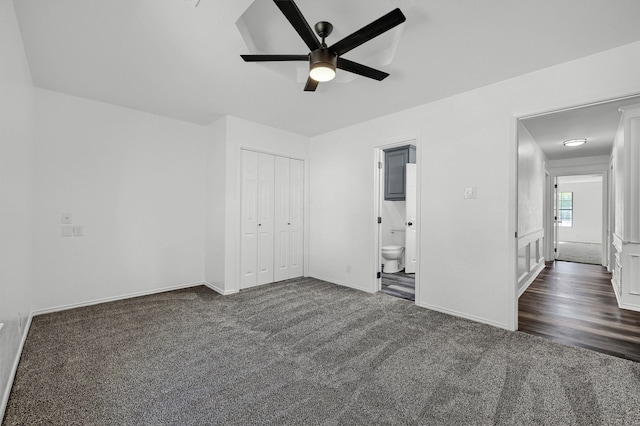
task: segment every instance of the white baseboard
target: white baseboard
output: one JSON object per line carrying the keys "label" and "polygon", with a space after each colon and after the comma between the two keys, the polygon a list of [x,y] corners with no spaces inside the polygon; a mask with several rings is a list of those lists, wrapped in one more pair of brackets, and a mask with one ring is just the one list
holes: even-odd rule
{"label": "white baseboard", "polygon": [[416,301],[416,305],[420,307],[432,310],[446,314],[471,320],[472,321],[482,323],[510,331],[514,331],[512,328],[505,324],[479,317],[463,313],[457,311],[423,303],[420,303]]}
{"label": "white baseboard", "polygon": [[207,284],[202,281],[197,282],[187,283],[172,286],[149,290],[121,295],[104,298],[81,302],[66,305],[62,305],[48,308],[38,309],[33,311],[33,316],[56,312],[66,310],[98,304],[131,298],[143,296],[186,288]]}
{"label": "white baseboard", "polygon": [[224,296],[239,293],[239,289],[228,290],[224,290],[219,287],[215,284],[210,283],[204,280],[203,284],[209,288],[220,294]]}
{"label": "white baseboard", "polygon": [[361,291],[369,293],[376,293],[377,291],[369,288],[365,288],[359,287],[349,283],[329,278],[316,275],[309,275],[310,278],[314,278],[323,281],[350,288]]}
{"label": "white baseboard", "polygon": [[517,297],[519,298],[528,288],[530,286],[540,273],[545,267],[545,261],[543,257],[541,261],[538,265],[530,275],[528,279],[521,286],[518,291]]}
{"label": "white baseboard", "polygon": [[21,356],[31,324],[33,316],[33,314],[29,314],[28,318],[23,331],[23,335],[15,358],[13,363],[7,383],[4,392],[2,396],[2,401],[0,407],[0,422],[4,417],[5,411],[13,384]]}

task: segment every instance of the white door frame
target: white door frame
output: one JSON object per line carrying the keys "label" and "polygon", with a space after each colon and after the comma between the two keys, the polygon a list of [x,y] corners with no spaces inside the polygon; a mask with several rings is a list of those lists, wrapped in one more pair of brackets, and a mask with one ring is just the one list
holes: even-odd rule
{"label": "white door frame", "polygon": [[373,225],[374,242],[373,249],[373,265],[376,265],[372,275],[374,284],[373,288],[375,292],[380,291],[381,287],[381,279],[377,279],[377,272],[381,272],[381,256],[382,226],[377,223],[377,218],[381,216],[381,208],[384,195],[384,178],[379,167],[379,163],[384,164],[384,150],[386,149],[408,145],[416,146],[417,201],[417,234],[416,255],[417,261],[415,275],[415,304],[419,304],[420,296],[420,278],[421,260],[420,252],[422,223],[421,206],[421,139],[420,135],[416,135],[403,138],[399,138],[382,144],[375,147],[373,151],[374,188]]}
{"label": "white door frame", "polygon": [[[608,239],[607,233],[609,217],[609,163],[598,165],[576,166],[559,168],[552,171],[553,182],[556,183],[559,177],[590,175],[602,175],[602,187],[601,212],[602,210],[601,239],[602,248],[601,257],[601,266],[607,266],[606,253],[605,247]],[[558,239],[558,226],[557,221],[553,224],[556,227],[554,246],[557,247]],[[555,203],[551,205],[551,216],[556,215],[554,208],[558,201],[556,198]],[[553,260],[555,260],[557,253],[553,253]],[[555,197],[559,194],[554,191]]]}

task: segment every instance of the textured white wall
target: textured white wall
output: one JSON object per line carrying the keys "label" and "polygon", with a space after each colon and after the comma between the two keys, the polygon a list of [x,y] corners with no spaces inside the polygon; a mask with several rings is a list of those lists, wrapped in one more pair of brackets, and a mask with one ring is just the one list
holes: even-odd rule
{"label": "textured white wall", "polygon": [[[515,182],[516,142],[516,116],[640,92],[640,42],[553,67],[313,138],[311,142],[311,222],[310,275],[364,290],[375,291],[374,221],[374,147],[411,134],[421,134],[418,148],[420,168],[419,266],[421,279],[418,304],[506,328],[514,328],[516,323],[515,270],[516,193]],[[464,187],[478,187],[478,200],[463,200]],[[348,264],[355,265],[349,274],[345,269]]]}
{"label": "textured white wall", "polygon": [[0,323],[5,323],[0,332],[0,418],[2,418],[10,389],[12,371],[31,311],[32,279],[32,199],[33,177],[33,143],[35,108],[34,92],[12,1],[0,0]]}
{"label": "textured white wall", "polygon": [[[204,279],[204,250],[206,166],[206,146],[209,128],[115,106],[39,89],[37,93],[37,110],[35,176],[35,276],[34,309],[48,309],[200,282]],[[61,238],[61,216],[63,212],[71,212],[73,224],[84,226],[84,237]]]}
{"label": "textured white wall", "polygon": [[571,242],[602,243],[602,182],[591,182],[587,183],[558,183],[558,191],[563,192],[573,192],[573,227],[558,227],[558,240]]}

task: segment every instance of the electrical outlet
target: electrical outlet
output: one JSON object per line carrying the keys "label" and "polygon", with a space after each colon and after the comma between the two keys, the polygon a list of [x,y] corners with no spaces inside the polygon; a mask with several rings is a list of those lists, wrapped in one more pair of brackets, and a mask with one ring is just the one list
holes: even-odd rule
{"label": "electrical outlet", "polygon": [[83,227],[81,226],[74,226],[73,229],[73,235],[76,236],[83,236]]}
{"label": "electrical outlet", "polygon": [[477,199],[477,187],[466,187],[464,193],[464,199]]}
{"label": "electrical outlet", "polygon": [[73,227],[71,226],[62,226],[61,233],[62,237],[72,237],[73,235]]}
{"label": "electrical outlet", "polygon": [[19,324],[19,333],[21,334],[23,330],[22,329],[23,325],[22,322],[22,316],[20,312],[18,312]]}

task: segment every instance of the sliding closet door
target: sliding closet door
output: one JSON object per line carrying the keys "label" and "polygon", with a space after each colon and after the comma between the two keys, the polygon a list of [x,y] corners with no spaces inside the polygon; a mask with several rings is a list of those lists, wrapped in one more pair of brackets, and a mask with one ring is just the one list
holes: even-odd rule
{"label": "sliding closet door", "polygon": [[273,216],[274,202],[274,156],[242,150],[241,239],[241,277],[240,288],[246,288],[261,284],[273,282],[273,264],[274,220]]}
{"label": "sliding closet door", "polygon": [[289,248],[290,230],[289,211],[290,199],[289,195],[290,189],[290,170],[288,157],[275,157],[275,233],[274,256],[274,281],[279,281],[288,279],[290,274],[290,263]]}
{"label": "sliding closet door", "polygon": [[301,160],[290,159],[290,178],[289,207],[290,239],[289,237],[290,246],[289,250],[290,264],[289,278],[295,278],[303,275],[303,241],[304,223],[303,219],[304,191],[304,162]]}
{"label": "sliding closet door", "polygon": [[274,282],[274,177],[274,172],[275,160],[273,155],[263,154],[258,154],[258,243],[257,284],[259,285]]}

